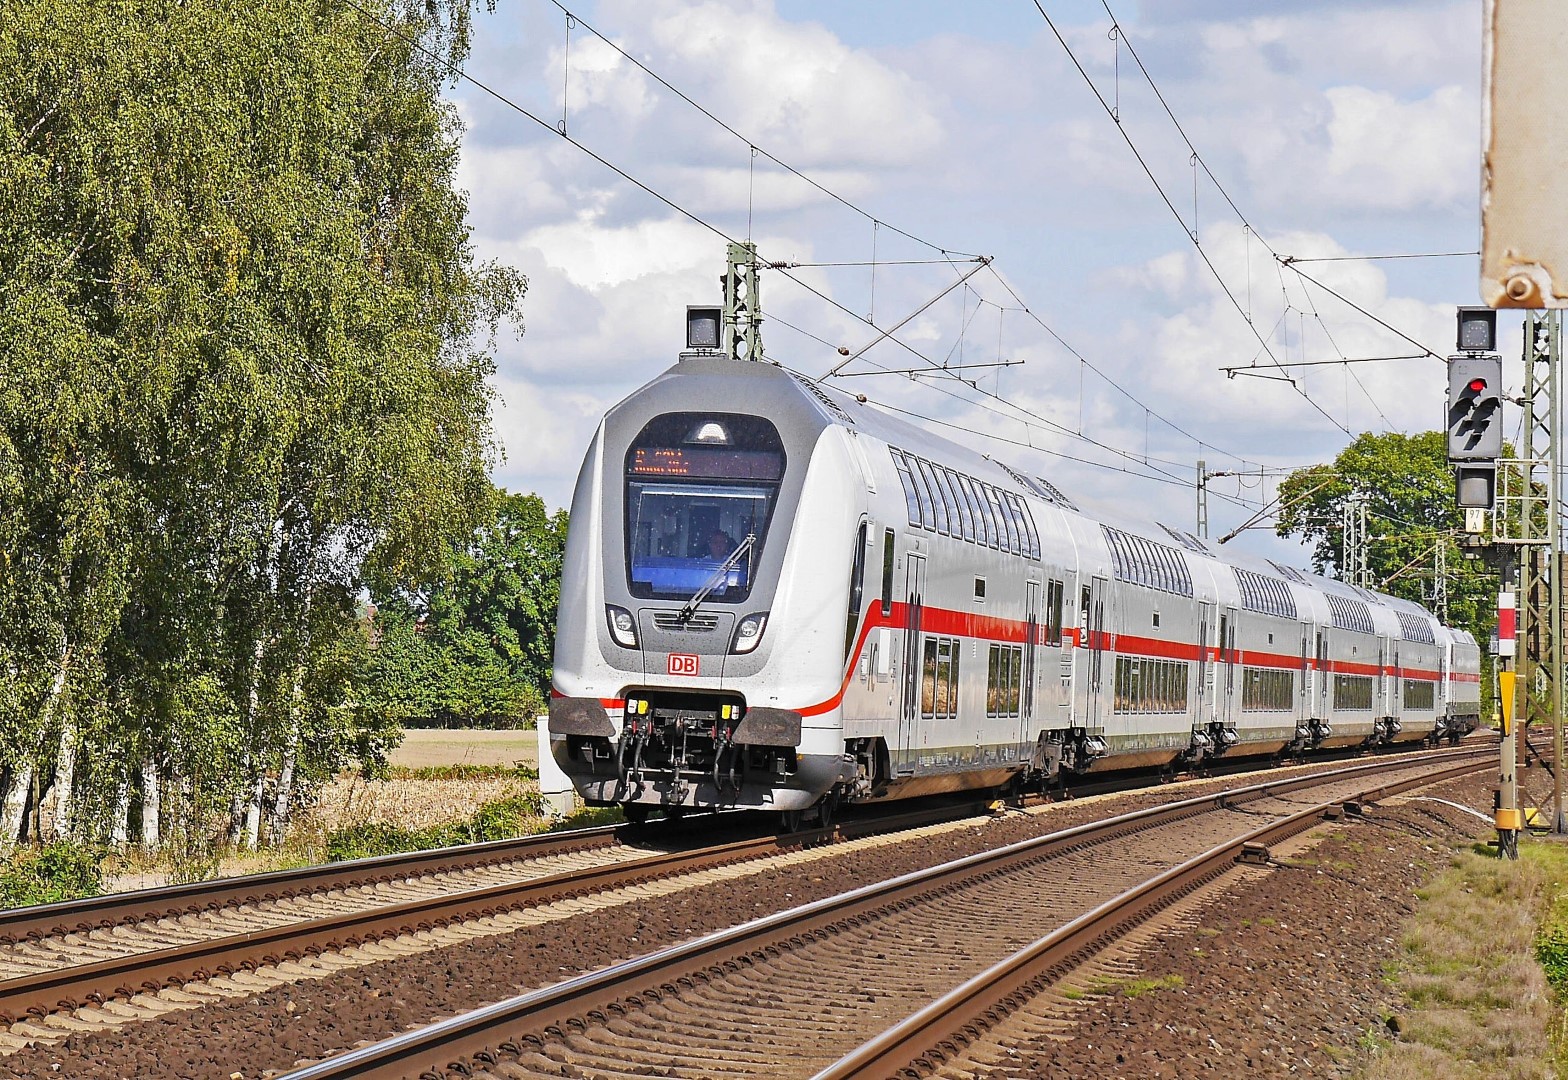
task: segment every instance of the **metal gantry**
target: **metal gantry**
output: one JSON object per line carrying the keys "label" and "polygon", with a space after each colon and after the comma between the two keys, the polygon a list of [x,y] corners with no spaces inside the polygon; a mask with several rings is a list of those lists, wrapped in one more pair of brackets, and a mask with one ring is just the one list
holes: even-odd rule
{"label": "metal gantry", "polygon": [[728,244],[726,271],[722,279],[724,302],[723,316],[724,338],[723,346],[725,354],[731,359],[760,361],[763,357],[761,334],[762,319],[758,280],[758,261],[755,243],[749,241]]}
{"label": "metal gantry", "polygon": [[1343,579],[1350,584],[1362,588],[1368,588],[1370,579],[1367,557],[1367,513],[1365,496],[1358,493],[1350,496],[1342,506],[1342,561]]}
{"label": "metal gantry", "polygon": [[1520,540],[1527,544],[1520,558],[1520,636],[1523,642],[1521,681],[1524,692],[1524,727],[1539,721],[1551,726],[1553,748],[1551,808],[1547,817],[1556,833],[1568,831],[1563,809],[1561,775],[1555,764],[1562,760],[1563,590],[1561,467],[1559,447],[1559,362],[1561,358],[1561,312],[1528,311],[1524,328],[1524,420],[1522,457],[1519,461],[1519,512],[1515,527]]}

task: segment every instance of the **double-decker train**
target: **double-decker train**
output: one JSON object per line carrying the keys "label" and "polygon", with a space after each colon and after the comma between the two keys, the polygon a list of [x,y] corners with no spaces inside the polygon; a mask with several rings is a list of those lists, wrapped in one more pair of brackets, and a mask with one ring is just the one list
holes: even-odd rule
{"label": "double-decker train", "polygon": [[1419,605],[1220,548],[1181,529],[1088,515],[1047,480],[836,395],[775,365],[687,352],[675,366],[613,408],[599,425],[576,484],[566,549],[549,718],[551,752],[589,805],[619,804],[634,821],[653,809],[748,807],[827,819],[842,800],[863,801],[1057,779],[1063,773],[1191,765],[1219,755],[1283,755],[1324,748],[1457,739],[1479,722],[1479,650],[1471,635],[1445,626]]}

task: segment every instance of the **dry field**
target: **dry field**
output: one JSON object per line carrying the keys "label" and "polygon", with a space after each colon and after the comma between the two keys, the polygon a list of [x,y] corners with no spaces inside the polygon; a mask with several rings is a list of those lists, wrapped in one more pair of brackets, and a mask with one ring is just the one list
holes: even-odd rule
{"label": "dry field", "polygon": [[493,765],[510,766],[520,763],[533,767],[537,766],[537,733],[530,729],[472,730],[405,729],[403,743],[388,756],[391,765],[412,768],[452,765]]}

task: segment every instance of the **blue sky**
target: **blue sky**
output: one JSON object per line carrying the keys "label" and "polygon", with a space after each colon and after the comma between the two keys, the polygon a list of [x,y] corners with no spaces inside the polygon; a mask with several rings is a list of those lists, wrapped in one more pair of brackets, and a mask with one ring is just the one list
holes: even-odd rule
{"label": "blue sky", "polygon": [[[1453,305],[1477,302],[1476,259],[1362,260],[1353,256],[1475,251],[1478,238],[1480,4],[1196,1],[1112,2],[1121,36],[1100,2],[1041,0],[1066,49],[1030,0],[938,3],[933,0],[726,0],[600,0],[572,11],[743,135],[726,133],[545,0],[508,0],[480,19],[468,72],[572,137],[723,233],[754,238],[766,260],[879,264],[791,271],[848,310],[837,309],[776,272],[762,280],[767,354],[794,369],[820,375],[838,359],[830,346],[858,347],[909,314],[967,267],[893,262],[939,258],[939,249],[991,255],[996,261],[898,335],[930,362],[1025,360],[1023,366],[984,371],[977,393],[948,380],[879,376],[842,381],[875,401],[965,429],[978,448],[997,450],[980,432],[1004,436],[1009,459],[1040,472],[1088,505],[1128,508],[1191,528],[1193,466],[1254,471],[1329,460],[1358,432],[1436,427],[1445,378],[1438,360],[1295,367],[1288,382],[1223,375],[1224,366],[1421,352],[1270,256],[1335,257],[1297,267],[1440,355],[1453,347]],[[515,265],[530,277],[523,334],[500,342],[497,429],[507,454],[496,480],[563,506],[599,415],[675,360],[686,303],[713,302],[725,247],[720,236],[630,184],[548,129],[462,83],[449,91],[466,124],[463,172],[479,254]],[[1210,531],[1228,532],[1272,486],[1215,480]],[[1301,550],[1254,531],[1236,543],[1300,563]],[[1201,158],[1201,168],[1134,63],[1135,50]],[[894,369],[922,363],[896,344],[884,343],[867,360]],[[850,208],[749,152],[753,144],[854,205]],[[1505,354],[1516,369],[1519,316],[1503,315]],[[1176,219],[1122,137],[1125,130],[1182,220]],[[1107,117],[1073,58],[1122,120]],[[884,222],[936,246],[918,244],[872,222]]]}

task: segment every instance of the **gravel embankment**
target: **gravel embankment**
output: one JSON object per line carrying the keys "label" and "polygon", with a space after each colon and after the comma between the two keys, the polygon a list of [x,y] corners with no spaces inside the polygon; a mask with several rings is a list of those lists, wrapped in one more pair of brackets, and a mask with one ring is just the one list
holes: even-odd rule
{"label": "gravel embankment", "polygon": [[[1379,1024],[1392,992],[1379,981],[1380,966],[1396,946],[1399,921],[1412,909],[1414,888],[1444,862],[1452,844],[1476,832],[1481,823],[1452,811],[1383,810],[1307,857],[1329,861],[1324,868],[1280,870],[1216,907],[1206,926],[1221,933],[1173,940],[1147,960],[1151,971],[1180,973],[1185,985],[1128,999],[1097,998],[1085,1012],[1077,1038],[1040,1048],[1022,1047],[1011,1076],[1234,1076],[1240,1073],[1333,1075],[1352,1056],[1361,1037]],[[695,934],[994,846],[1168,799],[1167,791],[1060,805],[1044,815],[1013,815],[929,841],[810,862],[793,876],[763,875],[484,939],[267,991],[254,999],[223,1003],[98,1033],[83,1033],[0,1060],[0,1078],[178,1078],[182,1080],[245,1080],[440,1017],[690,938]],[[1479,808],[1487,798],[1482,780],[1450,785],[1445,795]],[[1234,784],[1217,780],[1190,793]]]}

